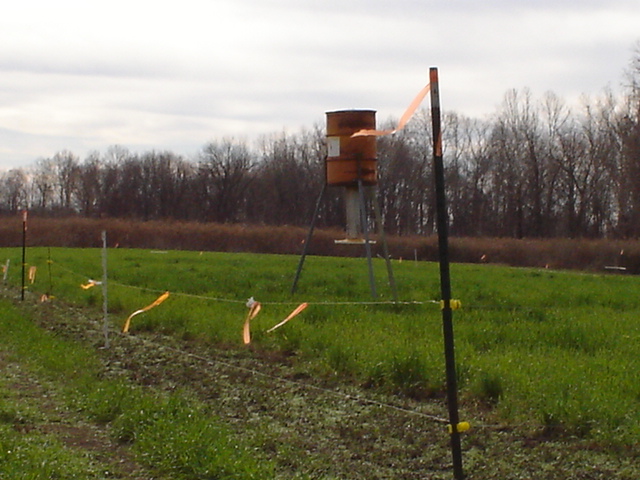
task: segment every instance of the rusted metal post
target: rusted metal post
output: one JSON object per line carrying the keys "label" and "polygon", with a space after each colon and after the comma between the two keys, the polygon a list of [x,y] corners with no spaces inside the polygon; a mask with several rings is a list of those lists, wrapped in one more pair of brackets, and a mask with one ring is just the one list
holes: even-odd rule
{"label": "rusted metal post", "polygon": [[315,227],[316,220],[318,215],[322,200],[324,197],[327,185],[325,182],[317,199],[312,218],[309,230],[303,245],[303,250],[298,265],[291,289],[291,295],[296,294],[297,286],[303,267],[308,251],[309,246]]}
{"label": "rusted metal post", "polygon": [[370,288],[372,298],[376,298],[377,294],[374,275],[372,259],[371,245],[368,226],[367,223],[365,203],[364,188],[361,171],[360,163],[358,161],[358,191],[360,208],[359,206],[360,221],[364,236],[364,242],[368,268]]}

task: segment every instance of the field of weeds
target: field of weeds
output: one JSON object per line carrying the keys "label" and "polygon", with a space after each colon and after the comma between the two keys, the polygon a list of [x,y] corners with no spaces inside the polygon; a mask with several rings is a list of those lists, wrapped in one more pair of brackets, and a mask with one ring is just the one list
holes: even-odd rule
{"label": "field of weeds", "polygon": [[[175,413],[183,408],[204,418],[212,415],[211,401],[223,412],[223,422],[240,429],[253,428],[244,448],[256,449],[267,471],[254,474],[294,479],[291,471],[306,472],[299,478],[423,478],[426,471],[434,478],[449,478],[442,348],[437,265],[426,262],[393,261],[400,302],[392,302],[383,261],[374,261],[379,298],[370,297],[365,259],[308,257],[295,298],[289,293],[298,258],[293,256],[127,249],[108,249],[108,284],[110,348],[105,349],[101,321],[102,287],[80,288],[103,278],[100,249],[28,248],[27,267],[37,267],[35,278],[27,286],[27,302],[39,313],[42,324],[101,352],[94,366],[81,367],[90,374],[102,362],[136,384],[164,392],[188,391],[187,399],[145,400],[134,386],[131,399],[121,386],[96,387],[105,401],[91,404],[99,411],[88,418],[106,424],[117,444],[143,445],[132,428],[147,428],[147,413],[136,419],[122,417],[132,404],[164,404]],[[471,478],[514,478],[531,468],[549,468],[548,478],[637,478],[638,472],[624,458],[638,454],[640,434],[640,387],[635,378],[640,364],[639,277],[585,274],[539,269],[518,269],[486,265],[452,265],[453,293],[463,304],[454,314],[462,418],[473,426],[463,438],[465,461]],[[0,249],[0,259],[9,260],[6,295],[15,298],[20,286],[20,249]],[[129,314],[151,303],[167,290],[170,296],[160,305],[132,318],[130,335],[118,334]],[[250,324],[251,343],[245,346],[242,335],[251,296],[263,307]],[[488,459],[500,455],[500,449],[524,456],[514,465],[487,464]],[[275,331],[267,332],[303,302],[309,304],[303,312]],[[66,319],[62,305],[76,305],[85,321]],[[553,476],[565,461],[572,462],[575,476]],[[380,453],[381,461],[373,460],[363,447]],[[587,460],[579,451],[586,447],[594,454]],[[43,292],[54,299],[38,304]],[[221,428],[198,425],[196,431]],[[551,448],[564,449],[552,455]]]}

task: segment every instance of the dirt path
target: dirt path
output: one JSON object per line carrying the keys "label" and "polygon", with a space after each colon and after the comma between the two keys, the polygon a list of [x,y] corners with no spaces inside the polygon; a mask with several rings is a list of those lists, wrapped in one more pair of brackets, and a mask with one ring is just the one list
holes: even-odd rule
{"label": "dirt path", "polygon": [[[446,427],[438,419],[447,417],[443,400],[415,401],[378,393],[341,380],[312,375],[299,359],[246,349],[214,347],[146,333],[122,335],[112,331],[110,348],[104,350],[101,326],[96,313],[55,303],[40,304],[33,301],[30,307],[44,327],[95,346],[101,353],[107,375],[123,375],[140,384],[167,391],[178,389],[192,393],[210,406],[212,412],[233,427],[233,431],[276,462],[280,478],[345,479],[453,479]],[[460,417],[476,425],[463,439],[464,463],[469,479],[637,479],[639,471],[633,459],[605,451],[584,440],[545,438],[532,429],[501,429],[481,425],[494,422],[487,413],[466,404]],[[74,432],[75,420],[59,432],[71,442],[92,450],[94,441],[98,452],[112,448],[103,432],[89,433],[95,427],[88,425]]]}

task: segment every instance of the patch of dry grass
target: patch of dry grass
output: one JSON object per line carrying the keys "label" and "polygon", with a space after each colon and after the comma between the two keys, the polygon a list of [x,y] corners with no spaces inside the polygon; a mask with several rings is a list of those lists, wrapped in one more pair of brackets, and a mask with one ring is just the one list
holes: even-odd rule
{"label": "patch of dry grass", "polygon": [[[232,252],[250,252],[300,255],[308,229],[299,227],[167,221],[153,221],[145,222],[122,219],[93,219],[77,217],[61,218],[43,218],[31,217],[28,226],[28,246],[55,246],[81,248],[101,246],[101,232],[106,229],[110,247]],[[452,238],[450,247],[451,261],[458,263],[491,263],[518,266],[601,271],[608,267],[625,267],[627,273],[640,274],[640,240],[469,238]],[[409,260],[436,261],[438,257],[437,237],[433,236],[423,237],[388,237],[391,257]],[[316,229],[308,253],[313,255],[334,256],[364,256],[364,249],[356,246],[335,245],[334,240],[345,237],[343,231]],[[22,242],[22,221],[20,216],[3,217],[0,222],[0,247],[20,246]],[[378,241],[373,250],[374,255],[382,255],[382,242]]]}

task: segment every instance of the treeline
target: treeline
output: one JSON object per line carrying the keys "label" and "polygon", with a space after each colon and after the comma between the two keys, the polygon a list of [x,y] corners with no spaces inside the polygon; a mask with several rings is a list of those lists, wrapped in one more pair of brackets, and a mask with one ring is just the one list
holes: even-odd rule
{"label": "treeline", "polygon": [[[582,109],[572,110],[552,92],[537,100],[527,91],[509,91],[493,117],[484,120],[472,119],[453,113],[444,114],[443,124],[447,188],[452,234],[457,236],[639,238],[640,232],[640,54],[636,57],[623,96],[606,93],[598,100],[585,100]],[[324,181],[325,140],[323,127],[318,126],[295,133],[270,135],[252,144],[242,140],[224,138],[206,144],[196,158],[187,158],[170,152],[154,151],[138,154],[116,146],[105,152],[95,152],[82,159],[67,150],[37,161],[32,168],[11,170],[0,176],[0,212],[12,215],[25,207],[41,215],[123,218],[142,220],[181,220],[226,223],[308,226]],[[435,228],[429,112],[422,110],[402,132],[378,139],[379,184],[377,193],[386,231],[398,235],[429,235]],[[320,205],[317,226],[333,227],[345,224],[341,189],[331,187]]]}

